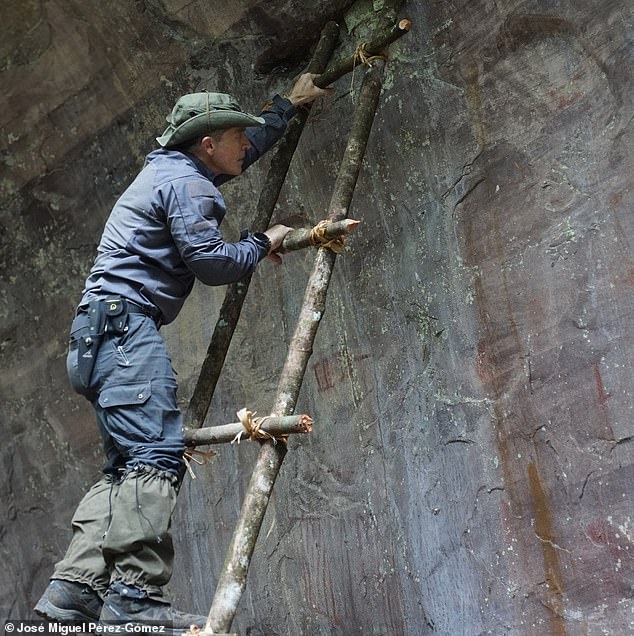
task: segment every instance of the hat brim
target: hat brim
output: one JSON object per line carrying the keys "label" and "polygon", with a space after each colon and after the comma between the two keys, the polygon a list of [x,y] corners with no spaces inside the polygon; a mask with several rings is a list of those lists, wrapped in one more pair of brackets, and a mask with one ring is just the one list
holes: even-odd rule
{"label": "hat brim", "polygon": [[161,147],[171,147],[179,145],[211,131],[235,127],[244,127],[261,126],[265,124],[265,119],[247,113],[224,110],[209,113],[201,113],[189,119],[177,127],[171,125],[167,127],[162,136],[155,138]]}

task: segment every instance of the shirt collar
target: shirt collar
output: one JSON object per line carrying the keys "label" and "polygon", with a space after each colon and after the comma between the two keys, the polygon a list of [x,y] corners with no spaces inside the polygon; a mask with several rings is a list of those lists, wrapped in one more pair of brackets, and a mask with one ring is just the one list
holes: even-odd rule
{"label": "shirt collar", "polygon": [[186,152],[183,152],[192,162],[201,173],[213,183],[215,184],[215,180],[218,176],[204,164],[205,163],[194,155]]}
{"label": "shirt collar", "polygon": [[209,169],[202,161],[192,154],[183,151],[166,148],[160,148],[150,153],[146,158],[146,165],[152,161],[155,157],[162,156],[177,155],[185,158],[192,163],[197,170],[200,173],[215,185],[217,185],[216,181],[218,180],[221,175],[218,175]]}

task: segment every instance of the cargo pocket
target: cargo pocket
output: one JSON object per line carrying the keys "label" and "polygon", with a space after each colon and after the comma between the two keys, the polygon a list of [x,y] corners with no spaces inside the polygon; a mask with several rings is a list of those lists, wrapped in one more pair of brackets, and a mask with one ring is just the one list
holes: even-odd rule
{"label": "cargo pocket", "polygon": [[145,382],[115,385],[103,388],[98,399],[98,405],[104,410],[106,417],[106,427],[110,435],[129,441],[148,441],[160,439],[162,435],[162,426],[159,419],[157,423],[150,412],[151,382]]}

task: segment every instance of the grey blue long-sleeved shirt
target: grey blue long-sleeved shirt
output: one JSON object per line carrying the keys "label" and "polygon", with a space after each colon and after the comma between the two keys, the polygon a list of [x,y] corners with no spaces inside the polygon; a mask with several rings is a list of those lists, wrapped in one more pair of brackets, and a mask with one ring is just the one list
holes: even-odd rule
{"label": "grey blue long-sleeved shirt", "polygon": [[[191,290],[196,277],[209,286],[233,283],[252,271],[267,252],[266,241],[254,234],[244,234],[238,242],[232,243],[223,240],[219,227],[226,213],[226,206],[218,186],[231,178],[226,175],[215,175],[197,158],[177,150],[159,149],[148,155],[143,169],[115,204],[105,227],[98,249],[96,259],[85,285],[80,306],[84,306],[94,297],[105,295],[119,295],[160,316],[164,325],[174,320]],[[252,164],[281,137],[288,121],[297,111],[290,101],[276,95],[269,109],[260,114],[266,121],[264,126],[245,129],[252,146],[245,155],[243,169]]]}

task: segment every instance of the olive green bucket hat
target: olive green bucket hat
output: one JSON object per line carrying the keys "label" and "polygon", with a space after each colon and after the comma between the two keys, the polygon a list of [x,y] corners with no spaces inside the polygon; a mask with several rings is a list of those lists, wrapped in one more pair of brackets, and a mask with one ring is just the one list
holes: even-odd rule
{"label": "olive green bucket hat", "polygon": [[230,95],[221,93],[202,92],[185,95],[178,99],[171,113],[166,119],[169,125],[157,140],[161,147],[173,147],[215,130],[236,127],[244,127],[259,126],[265,123],[264,119],[244,112]]}

